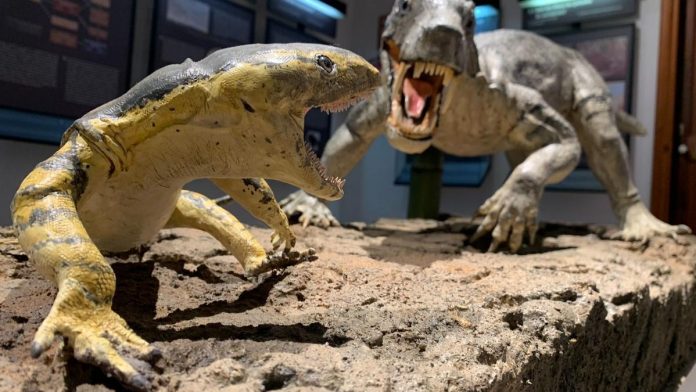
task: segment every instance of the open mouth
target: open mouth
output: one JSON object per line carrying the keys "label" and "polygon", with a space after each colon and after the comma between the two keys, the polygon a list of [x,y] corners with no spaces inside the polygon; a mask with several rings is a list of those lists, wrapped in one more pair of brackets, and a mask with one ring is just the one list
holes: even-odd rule
{"label": "open mouth", "polygon": [[389,118],[389,124],[405,137],[420,140],[432,137],[433,130],[437,124],[443,100],[447,93],[447,88],[455,77],[455,71],[448,66],[431,62],[413,61],[415,62],[401,61],[392,57],[391,68],[393,79],[391,112]]}
{"label": "open mouth", "polygon": [[[314,108],[318,108],[328,114],[345,111],[354,105],[364,100],[371,95],[374,89],[370,89],[361,93],[321,105],[305,109],[305,114]],[[345,181],[345,179],[328,175],[327,168],[323,165],[310,144],[305,141],[305,148],[310,161],[316,171],[320,176],[324,182],[337,189],[339,193],[343,192]]]}
{"label": "open mouth", "polygon": [[304,145],[310,162],[314,169],[319,175],[321,178],[323,183],[328,184],[333,187],[337,189],[338,193],[342,193],[344,188],[345,183],[345,179],[338,177],[328,175],[326,167],[322,164],[319,158],[314,151],[312,147],[309,143],[305,141]]}

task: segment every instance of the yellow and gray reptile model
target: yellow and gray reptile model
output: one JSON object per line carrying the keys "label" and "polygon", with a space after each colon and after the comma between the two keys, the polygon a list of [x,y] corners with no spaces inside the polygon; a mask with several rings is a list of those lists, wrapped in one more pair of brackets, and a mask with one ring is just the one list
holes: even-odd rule
{"label": "yellow and gray reptile model", "polygon": [[[647,132],[634,117],[613,108],[609,89],[596,70],[576,51],[562,47],[531,32],[504,30],[475,35],[474,2],[466,0],[397,0],[385,23],[381,56],[386,83],[367,101],[357,105],[327,144],[322,160],[331,175],[346,176],[380,134],[385,134],[392,146],[405,153],[419,153],[432,146],[455,156],[476,156],[504,152],[512,169],[507,181],[478,210],[484,218],[474,238],[492,234],[491,252],[506,244],[511,252],[518,252],[526,237],[534,243],[539,203],[546,185],[560,182],[575,169],[583,149],[593,173],[606,189],[621,228],[618,239],[645,241],[654,236],[676,237],[691,231],[685,226],[670,226],[652,215],[643,203],[631,178],[626,149],[621,133],[639,135]],[[339,224],[327,207],[315,198],[299,191],[281,202],[287,215],[299,215],[300,222],[322,226]]]}
{"label": "yellow and gray reptile model", "polygon": [[[129,251],[151,240],[164,227],[185,227],[201,229],[215,236],[238,260],[249,275],[315,258],[313,250],[291,251],[296,239],[264,178],[287,182],[321,198],[334,200],[342,197],[344,180],[329,176],[303,140],[304,115],[313,106],[332,111],[343,109],[372,92],[380,83],[377,69],[350,51],[322,45],[292,44],[287,45],[251,45],[220,50],[199,62],[187,61],[158,70],[133,87],[126,94],[86,114],[68,129],[58,152],[37,166],[22,183],[12,203],[13,221],[21,246],[43,274],[56,282],[59,290],[54,305],[35,335],[31,352],[35,358],[49,348],[57,335],[66,338],[78,360],[99,366],[129,387],[140,390],[150,389],[147,361],[159,355],[156,349],[135,334],[111,308],[115,287],[115,275],[102,253]],[[284,250],[269,255],[236,218],[203,195],[181,189],[188,181],[207,177],[251,213],[274,230],[273,241],[274,250],[284,244]]]}

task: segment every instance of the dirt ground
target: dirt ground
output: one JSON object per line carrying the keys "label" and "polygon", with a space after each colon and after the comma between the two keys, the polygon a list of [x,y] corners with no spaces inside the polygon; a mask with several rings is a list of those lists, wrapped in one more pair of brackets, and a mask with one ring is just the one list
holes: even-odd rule
{"label": "dirt ground", "polygon": [[[244,278],[240,266],[211,236],[194,230],[163,231],[157,241],[139,253],[110,259],[119,284],[113,307],[138,334],[161,349],[164,355],[158,363],[157,388],[164,391],[483,391],[623,390],[660,391],[673,389],[696,357],[695,237],[682,237],[683,244],[660,238],[645,246],[598,239],[599,228],[548,225],[542,228],[543,242],[518,255],[480,253],[486,244],[467,245],[466,238],[473,228],[458,218],[440,222],[383,220],[374,225],[355,224],[329,230],[296,228],[300,248],[315,247],[320,259],[250,280]],[[28,355],[32,336],[50,308],[56,289],[38,274],[21,251],[9,229],[0,229],[0,391],[102,391],[121,390],[116,382],[93,367],[76,362],[68,350],[55,347],[35,361]],[[255,234],[268,246],[269,230],[254,229]]]}

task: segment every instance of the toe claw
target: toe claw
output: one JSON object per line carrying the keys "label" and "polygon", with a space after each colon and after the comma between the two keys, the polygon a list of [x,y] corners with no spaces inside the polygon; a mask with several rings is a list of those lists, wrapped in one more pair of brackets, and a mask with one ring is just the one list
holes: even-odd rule
{"label": "toe claw", "polygon": [[487,230],[484,229],[483,226],[479,226],[476,231],[472,236],[470,240],[471,243],[476,242],[481,238],[487,233]]}
{"label": "toe claw", "polygon": [[35,359],[39,358],[42,354],[47,348],[38,342],[34,341],[31,346],[31,357]]}
{"label": "toe claw", "polygon": [[151,390],[151,384],[147,379],[146,377],[141,374],[137,374],[133,376],[128,380],[127,379],[127,383],[134,388],[140,391],[147,391]]}
{"label": "toe claw", "polygon": [[677,226],[677,233],[680,234],[691,234],[692,231],[691,231],[690,227],[689,227],[685,225],[681,224]]}
{"label": "toe claw", "polygon": [[491,244],[487,252],[490,253],[496,252],[501,242],[496,239],[494,239]]}
{"label": "toe claw", "polygon": [[150,351],[147,355],[146,360],[149,362],[156,362],[160,360],[163,356],[163,355],[162,351],[158,348],[154,347],[152,347]]}

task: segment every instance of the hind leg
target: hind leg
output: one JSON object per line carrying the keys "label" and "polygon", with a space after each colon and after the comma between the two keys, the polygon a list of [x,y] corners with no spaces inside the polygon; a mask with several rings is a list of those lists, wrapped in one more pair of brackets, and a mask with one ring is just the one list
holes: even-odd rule
{"label": "hind leg", "polygon": [[[88,150],[73,137],[52,157],[38,165],[27,177],[18,190],[12,203],[12,215],[19,242],[39,271],[57,284],[58,292],[50,311],[38,329],[31,346],[31,356],[38,357],[60,338],[65,338],[75,357],[79,361],[99,367],[107,374],[111,374],[132,389],[141,390],[150,390],[153,373],[145,361],[150,361],[159,356],[159,352],[129,328],[125,320],[112,310],[112,302],[116,286],[116,277],[111,267],[92,240],[80,219],[75,200],[80,197],[80,186],[89,178],[90,172],[83,171],[85,161],[78,162]],[[103,162],[88,161],[93,170],[99,170]]]}
{"label": "hind leg", "polygon": [[615,236],[624,240],[645,242],[654,236],[668,236],[676,238],[678,234],[685,234],[691,231],[684,225],[673,226],[663,222],[652,215],[642,201],[635,185],[631,178],[628,160],[627,148],[616,125],[613,110],[608,100],[598,97],[586,100],[577,110],[575,122],[578,137],[588,158],[588,163],[593,172],[608,192],[613,209],[619,220],[621,231]]}

